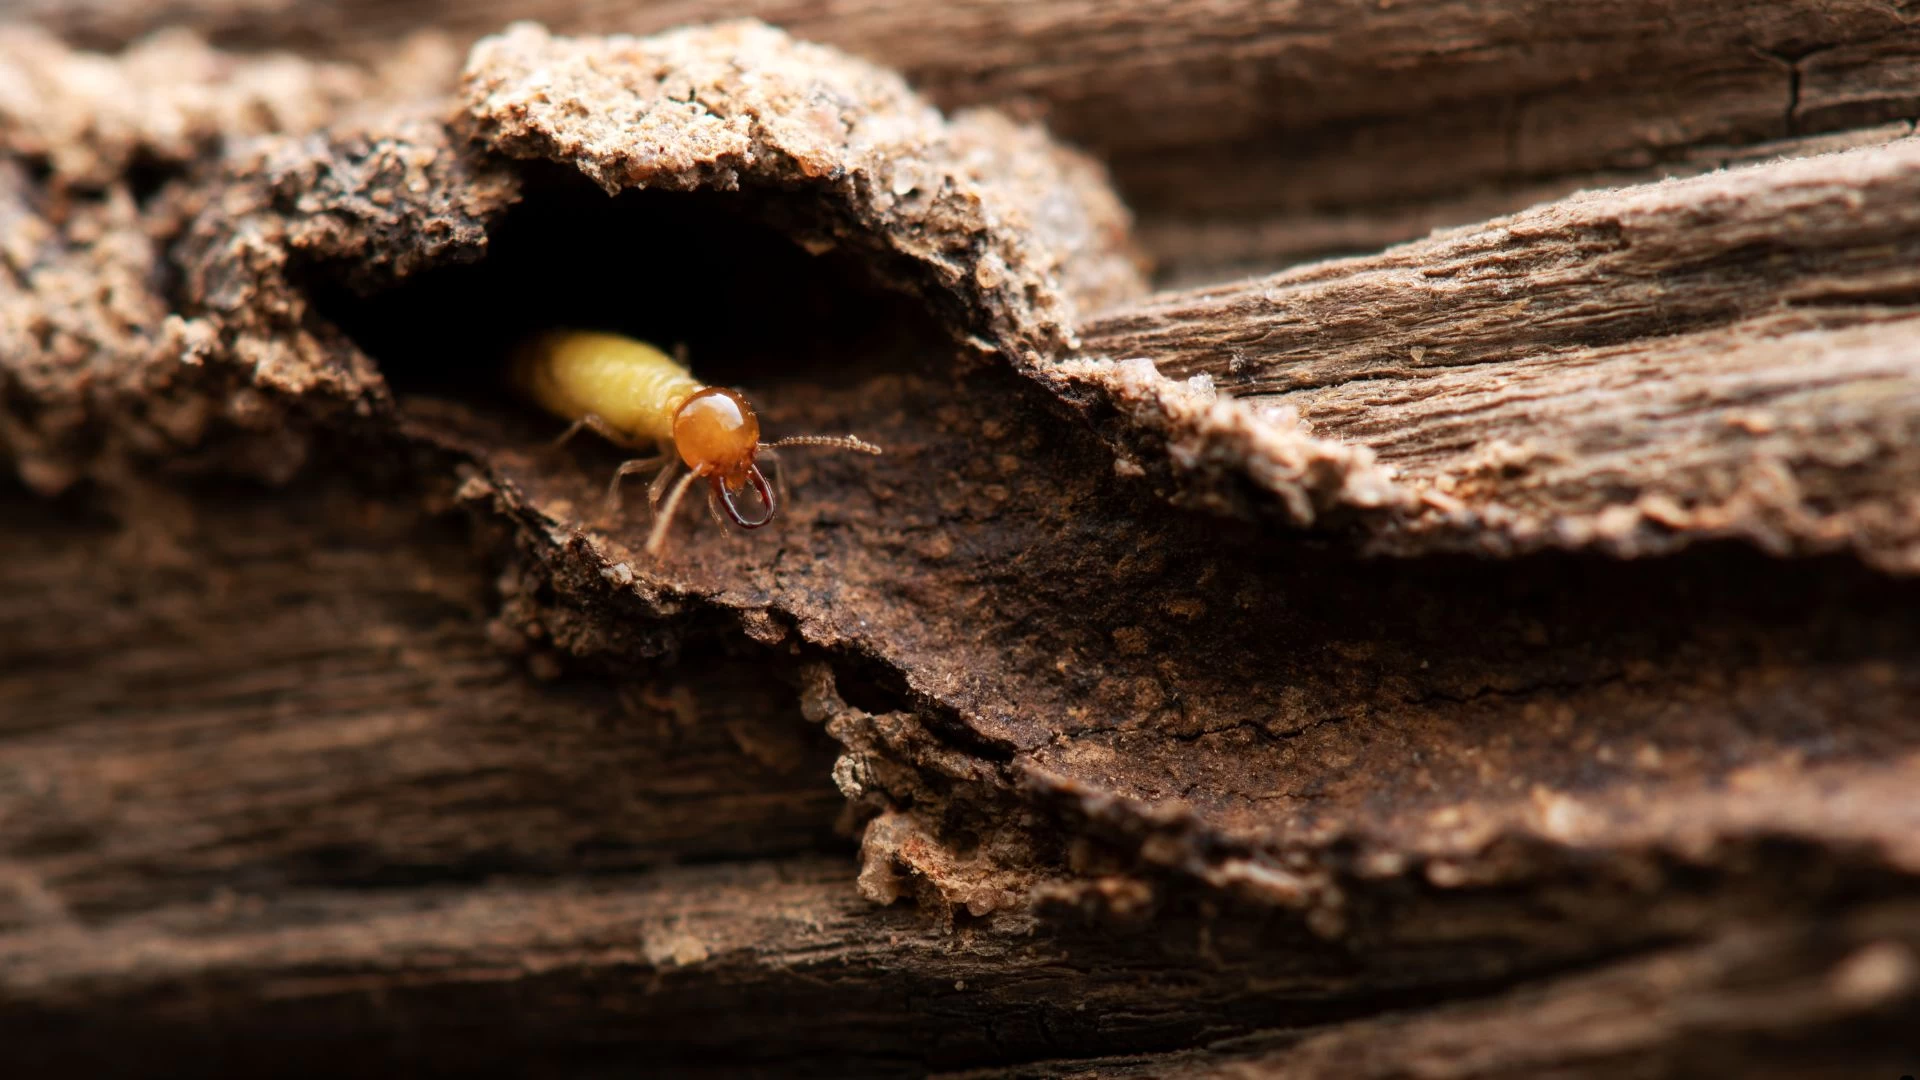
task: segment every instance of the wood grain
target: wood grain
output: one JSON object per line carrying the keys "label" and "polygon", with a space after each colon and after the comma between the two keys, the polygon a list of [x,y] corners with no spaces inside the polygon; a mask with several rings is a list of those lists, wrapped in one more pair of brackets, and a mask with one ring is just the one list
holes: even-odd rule
{"label": "wood grain", "polygon": [[526,17],[565,33],[650,32],[689,22],[748,14],[898,68],[945,108],[995,104],[1040,116],[1060,135],[1103,156],[1172,272],[1220,277],[1220,261],[1184,241],[1211,226],[1242,237],[1239,265],[1258,266],[1391,242],[1528,205],[1541,182],[1677,163],[1702,147],[1748,144],[1920,116],[1920,32],[1911,3],[1637,0],[1568,6],[1531,0],[1403,0],[1274,5],[1253,0],[1101,3],[970,0],[930,8],[907,0],[689,0],[641,5],[588,0],[287,4],[278,0],[207,0],[156,7],[128,0],[30,1],[25,12],[94,44],[122,43],[157,25],[186,23],[228,44],[365,52],[422,27],[451,34],[462,43]]}
{"label": "wood grain", "polygon": [[1579,196],[1368,257],[1328,262],[1222,288],[1158,296],[1140,307],[1106,313],[1082,329],[1087,351],[1113,357],[1145,356],[1176,379],[1199,374],[1254,410],[1287,410],[1314,436],[1365,446],[1426,502],[1413,520],[1384,524],[1380,547],[1401,552],[1454,546],[1491,550],[1594,546],[1626,554],[1667,550],[1699,540],[1739,536],[1776,551],[1852,550],[1891,570],[1920,568],[1920,527],[1910,492],[1920,420],[1920,216],[1920,141],[1906,138],[1875,147]]}
{"label": "wood grain", "polygon": [[851,846],[833,830],[843,800],[827,780],[832,744],[800,718],[790,689],[749,661],[716,663],[707,675],[669,680],[658,670],[615,682],[567,671],[549,642],[530,642],[491,618],[497,578],[454,521],[436,521],[401,503],[339,491],[268,503],[242,492],[171,505],[172,530],[127,533],[104,521],[62,519],[11,499],[0,547],[0,647],[8,659],[0,683],[0,814],[9,879],[33,884],[0,902],[0,923],[47,915],[83,919],[238,890],[264,892],[316,881],[370,886],[483,879],[492,874],[630,869],[683,858],[740,858]]}
{"label": "wood grain", "polygon": [[[1380,253],[1144,300],[1125,212],[1093,160],[987,111],[942,118],[885,69],[748,24],[621,39],[516,28],[459,59],[468,37],[515,10],[642,27],[713,6],[98,3],[35,11],[61,31],[103,43],[167,20],[198,26],[112,58],[77,54],[43,32],[0,36],[22,79],[0,80],[0,454],[20,483],[0,491],[0,1042],[39,1071],[528,1074],[729,1073],[1262,1076],[1782,1075],[1808,1062],[1909,1069],[1920,888],[1920,580],[1914,570],[1920,153],[1912,137],[1908,6],[1858,3],[1249,5],[771,4],[753,8],[907,67],[944,103],[1014,103],[1108,156],[1156,240],[1200,274],[1557,200]],[[887,453],[793,461],[794,497],[776,526],[744,538],[685,521],[662,558],[643,557],[644,518],[598,510],[614,450],[569,444],[492,380],[517,333],[576,321],[687,345],[699,372],[749,390],[769,433],[858,430]]]}

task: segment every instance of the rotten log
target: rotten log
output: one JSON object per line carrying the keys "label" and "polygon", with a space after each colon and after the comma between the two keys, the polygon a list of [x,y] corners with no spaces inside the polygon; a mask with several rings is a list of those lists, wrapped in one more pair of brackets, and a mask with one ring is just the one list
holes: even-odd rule
{"label": "rotten log", "polygon": [[[0,37],[17,78],[0,87],[0,446],[19,481],[1,493],[0,1032],[18,1061],[142,1075],[189,1056],[231,1071],[447,1070],[1210,1075],[1798,1075],[1806,1068],[1910,1069],[1920,986],[1920,799],[1916,435],[1920,149],[1881,109],[1835,115],[1839,152],[1576,196],[1392,249],[1191,292],[1148,294],[1126,210],[1095,159],[991,111],[938,114],[890,71],[750,22],[639,37],[558,35],[524,23],[460,51],[429,37],[369,57],[323,32],[308,58],[223,52],[176,33],[107,59],[25,29]],[[685,346],[708,378],[749,387],[771,432],[858,430],[886,455],[795,462],[795,502],[774,535],[741,540],[687,522],[660,559],[641,553],[647,522],[598,512],[610,448],[546,449],[552,427],[501,390],[502,350],[521,332],[586,321]],[[1193,170],[1172,187],[1253,227],[1272,209],[1233,203],[1241,178],[1176,136],[1171,112],[1136,126],[1144,145]],[[1091,100],[1144,66],[1069,70],[1017,57],[1005,69]],[[187,11],[204,31],[285,46],[306,32],[215,3]],[[1167,100],[1191,112],[1224,54],[1175,50]],[[1115,20],[1115,53],[1149,66],[1180,21]],[[1353,132],[1343,175],[1402,176],[1345,113],[1313,121]],[[1902,101],[1901,49],[1873,46],[1850,77]],[[1395,56],[1339,34],[1323,51],[1352,77]],[[1140,198],[1125,152],[1063,122]],[[979,51],[920,29],[915,39],[963,73]],[[1770,5],[1778,26],[1825,27],[1839,9]],[[389,34],[439,8],[407,5],[351,34]],[[820,19],[824,39],[900,24],[884,4],[873,23]],[[1453,7],[1407,4],[1403,41]],[[1205,128],[1184,136],[1228,154],[1241,135]],[[1484,94],[1530,93],[1528,65]],[[1220,108],[1265,139],[1286,125]],[[1282,65],[1298,40],[1262,27]],[[1426,46],[1428,78],[1458,62]],[[1435,179],[1448,199],[1481,180]]]}
{"label": "rotten log", "polygon": [[1747,156],[1804,153],[1886,123],[1904,135],[1920,115],[1920,38],[1911,4],[1864,0],[1819,4],[1748,0],[1638,0],[1570,5],[1517,0],[1343,0],[1305,5],[1136,0],[1091,4],[974,0],[928,7],[910,0],[825,4],[799,0],[687,0],[639,5],[598,0],[285,4],[224,0],[157,6],[137,0],[21,0],[23,13],[95,47],[120,47],[161,26],[184,24],[239,50],[293,47],[328,56],[377,53],[408,32],[427,30],[462,45],[517,18],[538,18],[559,32],[654,32],[695,20],[749,15],[900,69],[944,108],[990,105],[1042,118],[1064,138],[1106,159],[1166,274],[1184,280],[1214,279],[1316,254],[1371,250],[1446,225],[1469,223],[1589,186],[1698,171]]}

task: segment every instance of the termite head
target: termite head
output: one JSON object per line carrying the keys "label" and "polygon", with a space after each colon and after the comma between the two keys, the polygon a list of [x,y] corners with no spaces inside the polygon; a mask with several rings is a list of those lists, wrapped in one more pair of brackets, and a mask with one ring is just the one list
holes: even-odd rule
{"label": "termite head", "polygon": [[741,395],[730,389],[708,386],[690,395],[678,408],[673,419],[673,442],[686,465],[696,473],[719,477],[730,490],[737,491],[748,482],[747,473],[753,466],[755,452],[759,446],[759,422],[753,409]]}
{"label": "termite head", "polygon": [[[839,436],[804,435],[787,437],[770,444],[760,442],[758,416],[742,396],[732,390],[709,386],[696,391],[677,407],[673,420],[673,444],[691,473],[676,487],[660,516],[648,548],[653,551],[664,538],[665,528],[688,483],[704,476],[710,485],[711,505],[743,530],[763,527],[773,519],[776,509],[775,494],[755,459],[760,454],[776,459],[779,447],[825,447],[871,454],[881,453],[880,448],[851,435]],[[759,516],[750,518],[741,514],[735,496],[751,485],[762,504]]]}
{"label": "termite head", "polygon": [[[673,442],[683,461],[694,474],[707,477],[730,519],[743,529],[759,528],[772,520],[776,507],[770,486],[754,461],[760,446],[758,417],[743,396],[727,388],[708,386],[692,394],[678,407],[673,420]],[[763,505],[763,513],[757,518],[743,518],[734,501],[735,495],[751,484]]]}

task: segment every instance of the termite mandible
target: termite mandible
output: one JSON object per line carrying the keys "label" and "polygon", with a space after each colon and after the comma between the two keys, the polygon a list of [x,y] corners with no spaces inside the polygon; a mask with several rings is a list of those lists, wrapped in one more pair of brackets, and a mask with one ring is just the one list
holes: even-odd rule
{"label": "termite mandible", "polygon": [[[703,384],[683,365],[650,344],[615,334],[559,329],[534,336],[515,351],[509,368],[512,385],[540,406],[571,424],[554,442],[558,447],[585,429],[624,449],[656,448],[657,454],[619,464],[608,487],[608,511],[618,509],[621,482],[629,475],[659,470],[649,489],[649,504],[657,514],[645,546],[650,555],[659,553],[681,499],[695,480],[707,479],[709,510],[723,527],[728,520],[744,530],[768,525],[778,508],[775,495],[758,465],[761,459],[777,466],[780,447],[828,447],[879,455],[882,449],[855,436],[790,436],[771,443],[761,443],[758,418],[750,404],[735,390]],[[762,502],[762,513],[750,519],[741,513],[735,497],[750,485]],[[667,491],[682,463],[688,471]]]}

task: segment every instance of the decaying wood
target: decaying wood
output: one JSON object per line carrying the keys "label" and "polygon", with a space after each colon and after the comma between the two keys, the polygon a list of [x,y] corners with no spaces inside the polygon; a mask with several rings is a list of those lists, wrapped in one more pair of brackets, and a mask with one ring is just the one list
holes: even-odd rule
{"label": "decaying wood", "polygon": [[976,0],[928,7],[910,0],[825,5],[797,0],[687,0],[639,5],[598,0],[411,0],[401,3],[262,4],[256,0],[211,0],[158,7],[135,0],[29,0],[25,10],[90,42],[123,44],[156,26],[181,20],[233,45],[366,52],[423,27],[467,41],[517,18],[537,18],[564,32],[652,32],[695,20],[750,15],[901,69],[942,106],[997,105],[1042,114],[1053,129],[1111,162],[1120,189],[1144,220],[1144,236],[1171,274],[1194,278],[1332,251],[1369,250],[1431,229],[1505,213],[1621,169],[1675,166],[1756,143],[1920,118],[1920,36],[1912,4],[1867,0],[1814,4],[1751,0],[1644,0],[1571,6],[1516,0],[1354,0],[1309,4],[1133,0],[1095,4],[1021,0]]}
{"label": "decaying wood", "polygon": [[[1721,851],[1702,864],[1614,863],[1628,878],[1597,887],[1591,871],[1509,900],[1490,890],[1375,881],[1356,897],[1369,913],[1344,940],[1325,941],[1294,918],[1177,891],[1155,901],[1154,932],[1054,919],[1044,934],[1007,933],[862,899],[815,731],[779,692],[742,692],[768,673],[764,654],[693,670],[665,686],[566,670],[556,657],[489,646],[487,583],[455,518],[427,521],[393,496],[298,490],[236,507],[232,487],[185,492],[163,534],[130,535],[114,521],[13,496],[7,515],[3,640],[36,643],[4,686],[10,717],[3,813],[9,842],[0,962],[12,1004],[4,1027],[14,1060],[56,1067],[126,1068],[123,1047],[258,1068],[472,1067],[531,1053],[563,1072],[634,1059],[682,1065],[814,1054],[823,1072],[920,1070],[1052,1058],[1071,1046],[1102,1055],[1162,1050],[1231,1032],[1318,1025],[1336,1034],[1346,1016],[1439,995],[1479,996],[1588,956],[1616,955],[1892,885],[1881,870],[1759,850]],[[1706,894],[1662,893],[1656,883],[1706,872],[1745,883]],[[75,1035],[103,1009],[130,1018],[113,1046]],[[1777,975],[1798,980],[1829,958],[1817,950]],[[646,869],[681,857],[723,861],[706,868]],[[1150,900],[1147,887],[1113,881],[1108,894]],[[1241,885],[1281,881],[1237,867]]]}
{"label": "decaying wood", "polygon": [[1894,570],[1920,567],[1920,508],[1910,482],[1920,464],[1920,372],[1913,360],[1920,319],[1920,140],[1905,138],[1880,146],[1574,198],[1365,258],[1329,262],[1220,289],[1158,297],[1139,309],[1108,313],[1082,331],[1090,354],[1148,358],[1166,375],[1204,375],[1239,407],[1297,422],[1318,438],[1367,446],[1407,489],[1400,514],[1380,520],[1380,546],[1397,551],[1595,546],[1635,555],[1735,535],[1776,551],[1850,550]]}
{"label": "decaying wood", "polygon": [[[243,4],[184,9],[230,43],[304,45],[327,59],[230,53],[178,34],[100,58],[30,30],[0,36],[17,78],[0,84],[0,448],[21,483],[0,493],[0,1035],[26,1061],[142,1073],[188,1054],[242,1070],[717,1071],[1295,1076],[1784,1075],[1805,1062],[1900,1068],[1920,992],[1920,739],[1916,344],[1920,339],[1920,148],[1898,114],[1908,36],[1897,7],[1726,4],[1630,6],[1555,52],[1502,5],[1351,6],[1317,32],[1278,8],[1242,60],[1184,22],[1102,15],[1102,49],[1001,56],[977,48],[999,9],[962,5],[893,59],[949,103],[1038,95],[1152,216],[1345,218],[1308,188],[1349,192],[1357,214],[1490,185],[1489,206],[1598,170],[1744,157],[1743,168],[1578,195],[1389,250],[1198,291],[1147,295],[1127,212],[1096,160],[990,111],[941,115],[886,69],[745,21],[636,37],[560,35],[523,23],[461,51],[434,37],[363,51],[443,8],[404,4],[359,23],[322,4],[299,33]],[[571,444],[499,390],[498,363],[515,335],[559,323],[603,325],[686,347],[703,375],[749,388],[769,433],[858,430],[884,456],[793,460],[794,497],[778,529],[734,539],[689,519],[661,559],[640,554],[648,522],[600,510],[612,448]],[[1404,121],[1522,95],[1554,123],[1537,160],[1474,158],[1475,119],[1453,131],[1460,169],[1419,188],[1395,155],[1360,155],[1384,103],[1352,85],[1403,68]],[[1340,131],[1341,161],[1250,203],[1280,135]],[[907,41],[899,8],[791,17],[839,42]],[[1800,89],[1787,121],[1747,124],[1749,62]],[[123,36],[131,9],[100,3],[48,21]],[[1274,113],[1284,77],[1318,89]],[[1621,125],[1626,102],[1672,128]]]}
{"label": "decaying wood", "polygon": [[1057,1061],[1018,1070],[978,1070],[969,1077],[1217,1077],[1226,1080],[1283,1077],[1610,1077],[1644,1075],[1711,1075],[1730,1068],[1742,1077],[1791,1078],[1825,1074],[1898,1075],[1912,1056],[1900,998],[1915,977],[1911,940],[1898,945],[1884,935],[1909,930],[1913,912],[1875,907],[1812,935],[1763,925],[1738,928],[1710,946],[1680,948],[1498,996],[1491,1001],[1346,1024],[1323,1031],[1265,1033],[1197,1052],[1084,1061]]}
{"label": "decaying wood", "polygon": [[229,488],[171,508],[167,527],[129,536],[98,521],[37,514],[15,494],[9,505],[0,638],[27,646],[9,653],[5,808],[12,880],[34,884],[0,901],[0,922],[30,921],[40,898],[57,898],[57,914],[79,920],[205,898],[211,890],[261,890],[315,881],[369,884],[560,870],[604,871],[687,858],[737,858],[805,851],[833,838],[842,799],[819,779],[834,761],[827,742],[800,719],[791,690],[750,663],[713,667],[710,676],[664,680],[656,673],[618,681],[568,679],[553,656],[491,621],[498,591],[515,587],[487,570],[461,527],[391,500],[337,491],[250,507]]}

